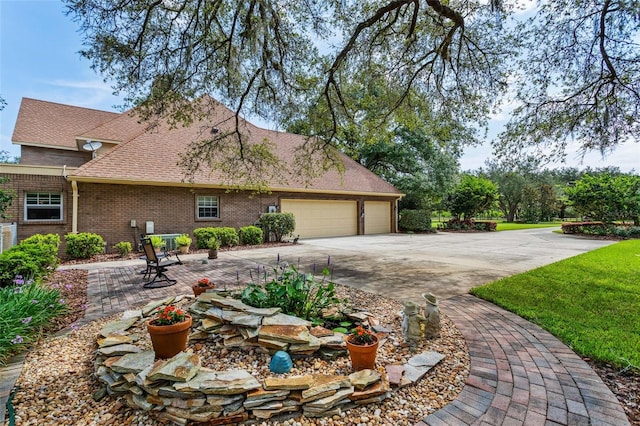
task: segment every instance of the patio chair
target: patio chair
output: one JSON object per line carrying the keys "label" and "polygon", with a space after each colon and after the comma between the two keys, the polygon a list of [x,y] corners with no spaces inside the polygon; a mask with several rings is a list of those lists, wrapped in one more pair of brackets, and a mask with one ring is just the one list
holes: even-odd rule
{"label": "patio chair", "polygon": [[[178,255],[178,251],[167,251],[165,247],[162,248],[160,252],[158,252],[158,248],[154,247],[157,259],[170,258],[175,255],[178,264],[183,264],[181,260]],[[147,264],[147,267],[139,272],[145,278],[150,275],[153,271],[153,267],[150,268]],[[140,234],[140,243],[139,247],[142,248],[142,241],[144,238],[148,238],[148,236],[144,234]],[[139,258],[146,261],[147,257],[144,255]]]}
{"label": "patio chair", "polygon": [[148,275],[151,279],[151,274],[155,273],[152,279],[143,285],[144,288],[157,288],[169,286],[176,284],[177,280],[169,278],[165,273],[168,267],[182,263],[179,259],[175,260],[168,255],[157,254],[150,238],[144,236],[141,240],[147,266],[144,276],[145,280]]}

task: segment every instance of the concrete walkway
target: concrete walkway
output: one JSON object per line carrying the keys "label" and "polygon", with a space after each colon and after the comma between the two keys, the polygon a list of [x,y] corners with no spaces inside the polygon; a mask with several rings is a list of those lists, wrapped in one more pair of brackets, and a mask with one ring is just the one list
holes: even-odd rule
{"label": "concrete walkway", "polygon": [[[449,425],[475,424],[496,425],[578,425],[585,424],[622,425],[629,424],[616,398],[593,371],[577,355],[547,332],[517,316],[467,294],[469,288],[606,245],[612,242],[574,238],[551,233],[549,229],[480,234],[388,235],[308,240],[299,245],[267,249],[221,252],[219,259],[207,261],[205,254],[184,256],[184,265],[172,267],[169,274],[179,280],[175,286],[158,289],[143,289],[140,271],[145,264],[141,261],[73,266],[89,269],[89,306],[83,323],[170,295],[189,293],[191,284],[203,276],[212,279],[220,286],[242,285],[264,273],[264,265],[275,265],[278,258],[298,266],[305,271],[320,270],[328,264],[332,267],[333,281],[401,300],[416,300],[424,291],[431,291],[440,298],[442,311],[450,317],[465,336],[471,356],[471,371],[463,391],[453,403],[423,420],[418,424]],[[13,365],[0,371],[0,401],[3,405],[9,390],[19,375],[19,368]]]}

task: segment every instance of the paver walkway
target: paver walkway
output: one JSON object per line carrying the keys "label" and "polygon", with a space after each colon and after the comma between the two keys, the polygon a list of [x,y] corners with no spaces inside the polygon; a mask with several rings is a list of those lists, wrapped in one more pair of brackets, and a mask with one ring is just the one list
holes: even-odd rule
{"label": "paver walkway", "polygon": [[[591,368],[572,351],[549,333],[520,317],[470,295],[460,295],[441,301],[441,311],[449,316],[464,335],[470,352],[471,368],[465,387],[456,400],[437,412],[425,418],[415,426],[437,425],[629,425],[628,421],[617,399]],[[172,267],[168,275],[178,279],[177,285],[159,289],[143,289],[140,271],[145,263],[128,263],[115,267],[92,265],[89,277],[89,306],[83,322],[86,322],[167,296],[191,292],[190,285],[203,276],[211,278],[220,286],[245,283],[252,277],[257,278],[260,269],[258,262],[237,257],[227,256],[204,264],[202,258],[191,257],[183,265]],[[0,407],[4,407],[9,392],[20,373],[19,362],[0,370]],[[339,279],[340,283],[348,285],[350,280]]]}

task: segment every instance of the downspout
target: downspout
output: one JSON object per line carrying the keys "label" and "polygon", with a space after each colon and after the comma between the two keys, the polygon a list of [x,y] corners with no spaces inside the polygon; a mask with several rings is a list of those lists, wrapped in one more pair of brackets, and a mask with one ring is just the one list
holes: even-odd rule
{"label": "downspout", "polygon": [[77,181],[73,180],[71,181],[72,189],[72,233],[78,233],[77,227],[78,209],[78,198],[79,198]]}

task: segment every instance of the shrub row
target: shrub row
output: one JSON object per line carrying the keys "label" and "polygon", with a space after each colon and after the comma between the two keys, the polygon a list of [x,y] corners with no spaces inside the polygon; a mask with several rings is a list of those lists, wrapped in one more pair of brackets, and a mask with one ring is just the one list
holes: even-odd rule
{"label": "shrub row", "polygon": [[245,226],[236,231],[236,229],[231,227],[214,227],[198,228],[193,231],[193,234],[196,239],[196,244],[197,248],[209,248],[209,240],[215,238],[219,243],[221,247],[228,247],[240,244],[251,245],[261,244],[263,241],[263,231],[259,227],[253,226]]}
{"label": "shrub row", "polygon": [[640,226],[630,226],[613,224],[609,224],[601,222],[572,222],[570,223],[563,223],[561,227],[563,234],[577,234],[601,236],[609,236],[626,239],[629,238],[640,238]]}
{"label": "shrub row", "polygon": [[443,224],[443,229],[448,230],[475,231],[481,231],[485,232],[496,231],[497,227],[497,222],[493,221],[476,221],[472,219],[464,219],[464,220],[453,218]]}

